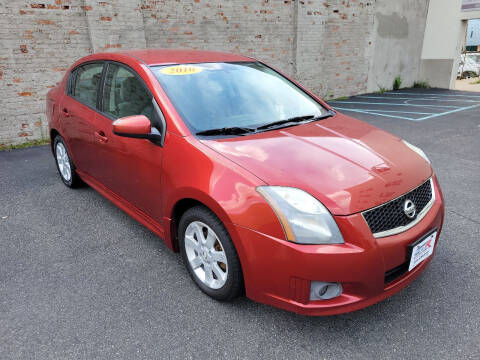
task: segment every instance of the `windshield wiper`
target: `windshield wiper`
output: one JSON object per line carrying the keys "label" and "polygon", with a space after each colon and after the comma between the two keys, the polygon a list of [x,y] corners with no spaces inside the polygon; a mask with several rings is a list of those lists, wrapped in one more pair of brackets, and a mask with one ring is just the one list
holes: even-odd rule
{"label": "windshield wiper", "polygon": [[206,136],[227,135],[243,135],[261,130],[265,130],[273,128],[285,127],[290,126],[294,124],[305,122],[309,122],[318,120],[333,116],[335,112],[331,110],[326,113],[320,116],[310,115],[300,116],[274,122],[264,125],[257,128],[241,127],[227,127],[204,130],[196,133],[196,135]]}
{"label": "windshield wiper", "polygon": [[335,115],[335,111],[329,110],[328,112],[324,114],[319,116],[309,115],[294,117],[287,119],[274,122],[258,127],[256,130],[264,130],[273,128],[284,127],[290,126],[297,123],[314,121],[330,117]]}
{"label": "windshield wiper", "polygon": [[221,135],[242,135],[253,132],[256,130],[254,128],[242,127],[223,127],[225,128],[220,128],[212,129],[201,131],[196,133],[196,135],[210,136]]}

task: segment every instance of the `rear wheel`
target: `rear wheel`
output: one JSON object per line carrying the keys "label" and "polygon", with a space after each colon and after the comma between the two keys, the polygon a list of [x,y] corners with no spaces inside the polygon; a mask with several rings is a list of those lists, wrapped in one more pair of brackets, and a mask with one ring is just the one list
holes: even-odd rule
{"label": "rear wheel", "polygon": [[209,210],[201,206],[196,206],[186,211],[180,220],[179,229],[179,240],[180,250],[185,264],[193,280],[201,290],[210,296],[218,300],[230,300],[239,295],[243,289],[243,277],[239,259],[231,238],[221,221]]}
{"label": "rear wheel", "polygon": [[62,137],[57,135],[54,140],[54,152],[57,168],[57,169],[64,184],[69,187],[72,188],[80,186],[83,183],[76,173],[74,165],[71,159],[66,146]]}

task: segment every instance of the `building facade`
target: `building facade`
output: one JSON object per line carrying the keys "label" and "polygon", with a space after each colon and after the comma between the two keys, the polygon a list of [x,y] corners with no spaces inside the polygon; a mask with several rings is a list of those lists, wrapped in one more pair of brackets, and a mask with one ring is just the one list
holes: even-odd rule
{"label": "building facade", "polygon": [[133,48],[188,48],[225,51],[245,54],[267,62],[297,79],[318,95],[328,99],[373,91],[383,88],[391,88],[395,76],[401,76],[404,86],[410,86],[419,78],[421,53],[429,0],[404,0],[400,1],[378,0],[252,0],[248,1],[228,0],[110,0],[103,1],[83,0],[14,0],[2,2],[0,10],[1,33],[0,38],[0,105],[2,109],[0,120],[0,146],[49,137],[44,111],[45,95],[62,77],[69,66],[80,57],[94,52],[123,50]]}
{"label": "building facade", "polygon": [[419,77],[423,80],[427,81],[432,87],[447,88],[451,89],[455,88],[455,82],[460,61],[460,57],[465,48],[467,27],[469,20],[480,18],[480,0],[430,0],[429,5],[423,42],[421,57],[421,64]]}

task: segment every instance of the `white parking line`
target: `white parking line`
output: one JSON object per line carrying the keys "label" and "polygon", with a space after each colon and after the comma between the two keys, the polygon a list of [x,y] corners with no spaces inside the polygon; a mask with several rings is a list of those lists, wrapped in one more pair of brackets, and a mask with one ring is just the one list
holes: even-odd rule
{"label": "white parking line", "polygon": [[[437,117],[475,108],[480,107],[480,95],[453,94],[423,93],[389,92],[385,92],[387,96],[361,95],[357,96],[351,101],[339,101],[332,104],[333,108],[343,111],[350,112],[354,112],[413,121],[421,121]],[[407,111],[382,109],[378,106],[396,107],[397,106],[406,106],[412,108]],[[355,101],[355,98],[392,100],[397,102]],[[456,102],[464,105],[461,106],[455,105],[442,105],[446,102]],[[343,107],[342,104],[354,104],[358,107]],[[416,108],[425,108],[418,111],[408,111]],[[411,102],[423,102],[420,104],[415,104]],[[435,106],[430,103],[436,102]],[[437,108],[439,112],[434,112]],[[422,116],[417,118],[415,115]]]}
{"label": "white parking line", "polygon": [[[383,96],[373,95],[360,95],[355,97],[350,101],[339,101],[331,104],[334,109],[349,112],[354,112],[413,121],[421,121],[466,110],[468,110],[480,107],[480,95],[428,93],[386,92]],[[387,109],[398,106],[411,107],[407,111]],[[368,101],[355,101],[356,98],[363,99],[373,99]],[[355,107],[344,107],[344,105],[353,104],[358,105]],[[453,102],[458,103],[455,105],[444,105],[448,102]],[[382,101],[384,100],[391,100],[395,102]],[[385,106],[385,110],[378,107]],[[375,99],[379,100],[378,102],[373,100]],[[420,104],[415,102],[421,102]]]}
{"label": "white parking line", "polygon": [[346,108],[334,107],[335,109],[350,110],[355,110],[370,111],[390,113],[400,113],[404,114],[404,113],[408,114],[412,114],[427,115],[437,114],[438,113],[426,112],[420,112],[404,111],[396,110],[398,111],[393,110],[373,109],[367,108],[369,109],[358,109]]}
{"label": "white parking line", "polygon": [[358,98],[363,98],[382,99],[403,100],[409,100],[420,101],[424,100],[431,101],[443,101],[458,102],[479,103],[480,103],[480,100],[475,100],[467,99],[469,100],[461,99],[445,99],[437,97],[423,98],[417,98],[399,97],[377,96],[376,96],[359,95]]}
{"label": "white parking line", "polygon": [[[334,106],[334,109],[353,112],[369,114],[387,117],[394,118],[398,118],[413,121],[421,121],[429,119],[458,112],[475,108],[480,107],[480,103],[475,105],[468,106],[466,107],[462,107],[447,111],[438,113],[430,113],[427,116],[418,118],[413,118],[402,116],[396,115],[386,114],[387,111],[374,109],[366,109],[350,108],[346,108],[338,107]],[[404,113],[421,114],[423,113],[411,112],[401,112]],[[428,114],[427,112],[423,114]]]}
{"label": "white parking line", "polygon": [[438,105],[418,104],[394,103],[378,102],[367,102],[357,101],[359,102],[353,101],[340,101],[337,103],[346,104],[355,104],[374,105],[395,106],[409,106],[424,107],[428,107],[449,108],[461,108],[460,106],[442,105]]}
{"label": "white parking line", "polygon": [[386,114],[382,112],[383,113],[378,113],[370,110],[354,109],[348,108],[334,107],[334,109],[339,110],[353,112],[369,114],[387,117],[396,118],[407,120],[416,121],[416,119],[395,115]]}
{"label": "white parking line", "polygon": [[475,108],[480,107],[480,104],[476,104],[478,105],[474,105],[453,110],[441,113],[439,113],[428,116],[418,119],[415,120],[420,121],[436,117],[450,114],[465,110],[467,110]]}
{"label": "white parking line", "polygon": [[396,95],[402,95],[421,96],[433,96],[452,97],[465,97],[480,98],[480,94],[478,95],[454,94],[442,94],[436,93],[438,94],[420,93],[416,93],[396,92],[385,92],[385,94]]}
{"label": "white parking line", "polygon": [[386,112],[399,113],[416,114],[422,114],[426,115],[435,114],[437,113],[427,112],[414,112],[410,111],[394,110],[373,109],[372,109],[367,109],[367,111],[373,111]]}

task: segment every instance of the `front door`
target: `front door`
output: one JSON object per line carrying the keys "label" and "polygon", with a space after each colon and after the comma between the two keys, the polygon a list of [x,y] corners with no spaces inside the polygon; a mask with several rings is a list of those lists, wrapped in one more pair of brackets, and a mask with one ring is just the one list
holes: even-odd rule
{"label": "front door", "polygon": [[162,148],[148,140],[122,137],[112,134],[112,122],[116,119],[132,115],[146,115],[150,120],[153,127],[160,127],[160,114],[156,111],[152,95],[138,75],[125,66],[110,62],[106,71],[102,105],[102,113],[97,113],[95,120],[96,132],[104,136],[96,144],[97,161],[95,162],[94,177],[112,191],[159,222],[162,220],[161,205],[161,188]]}

